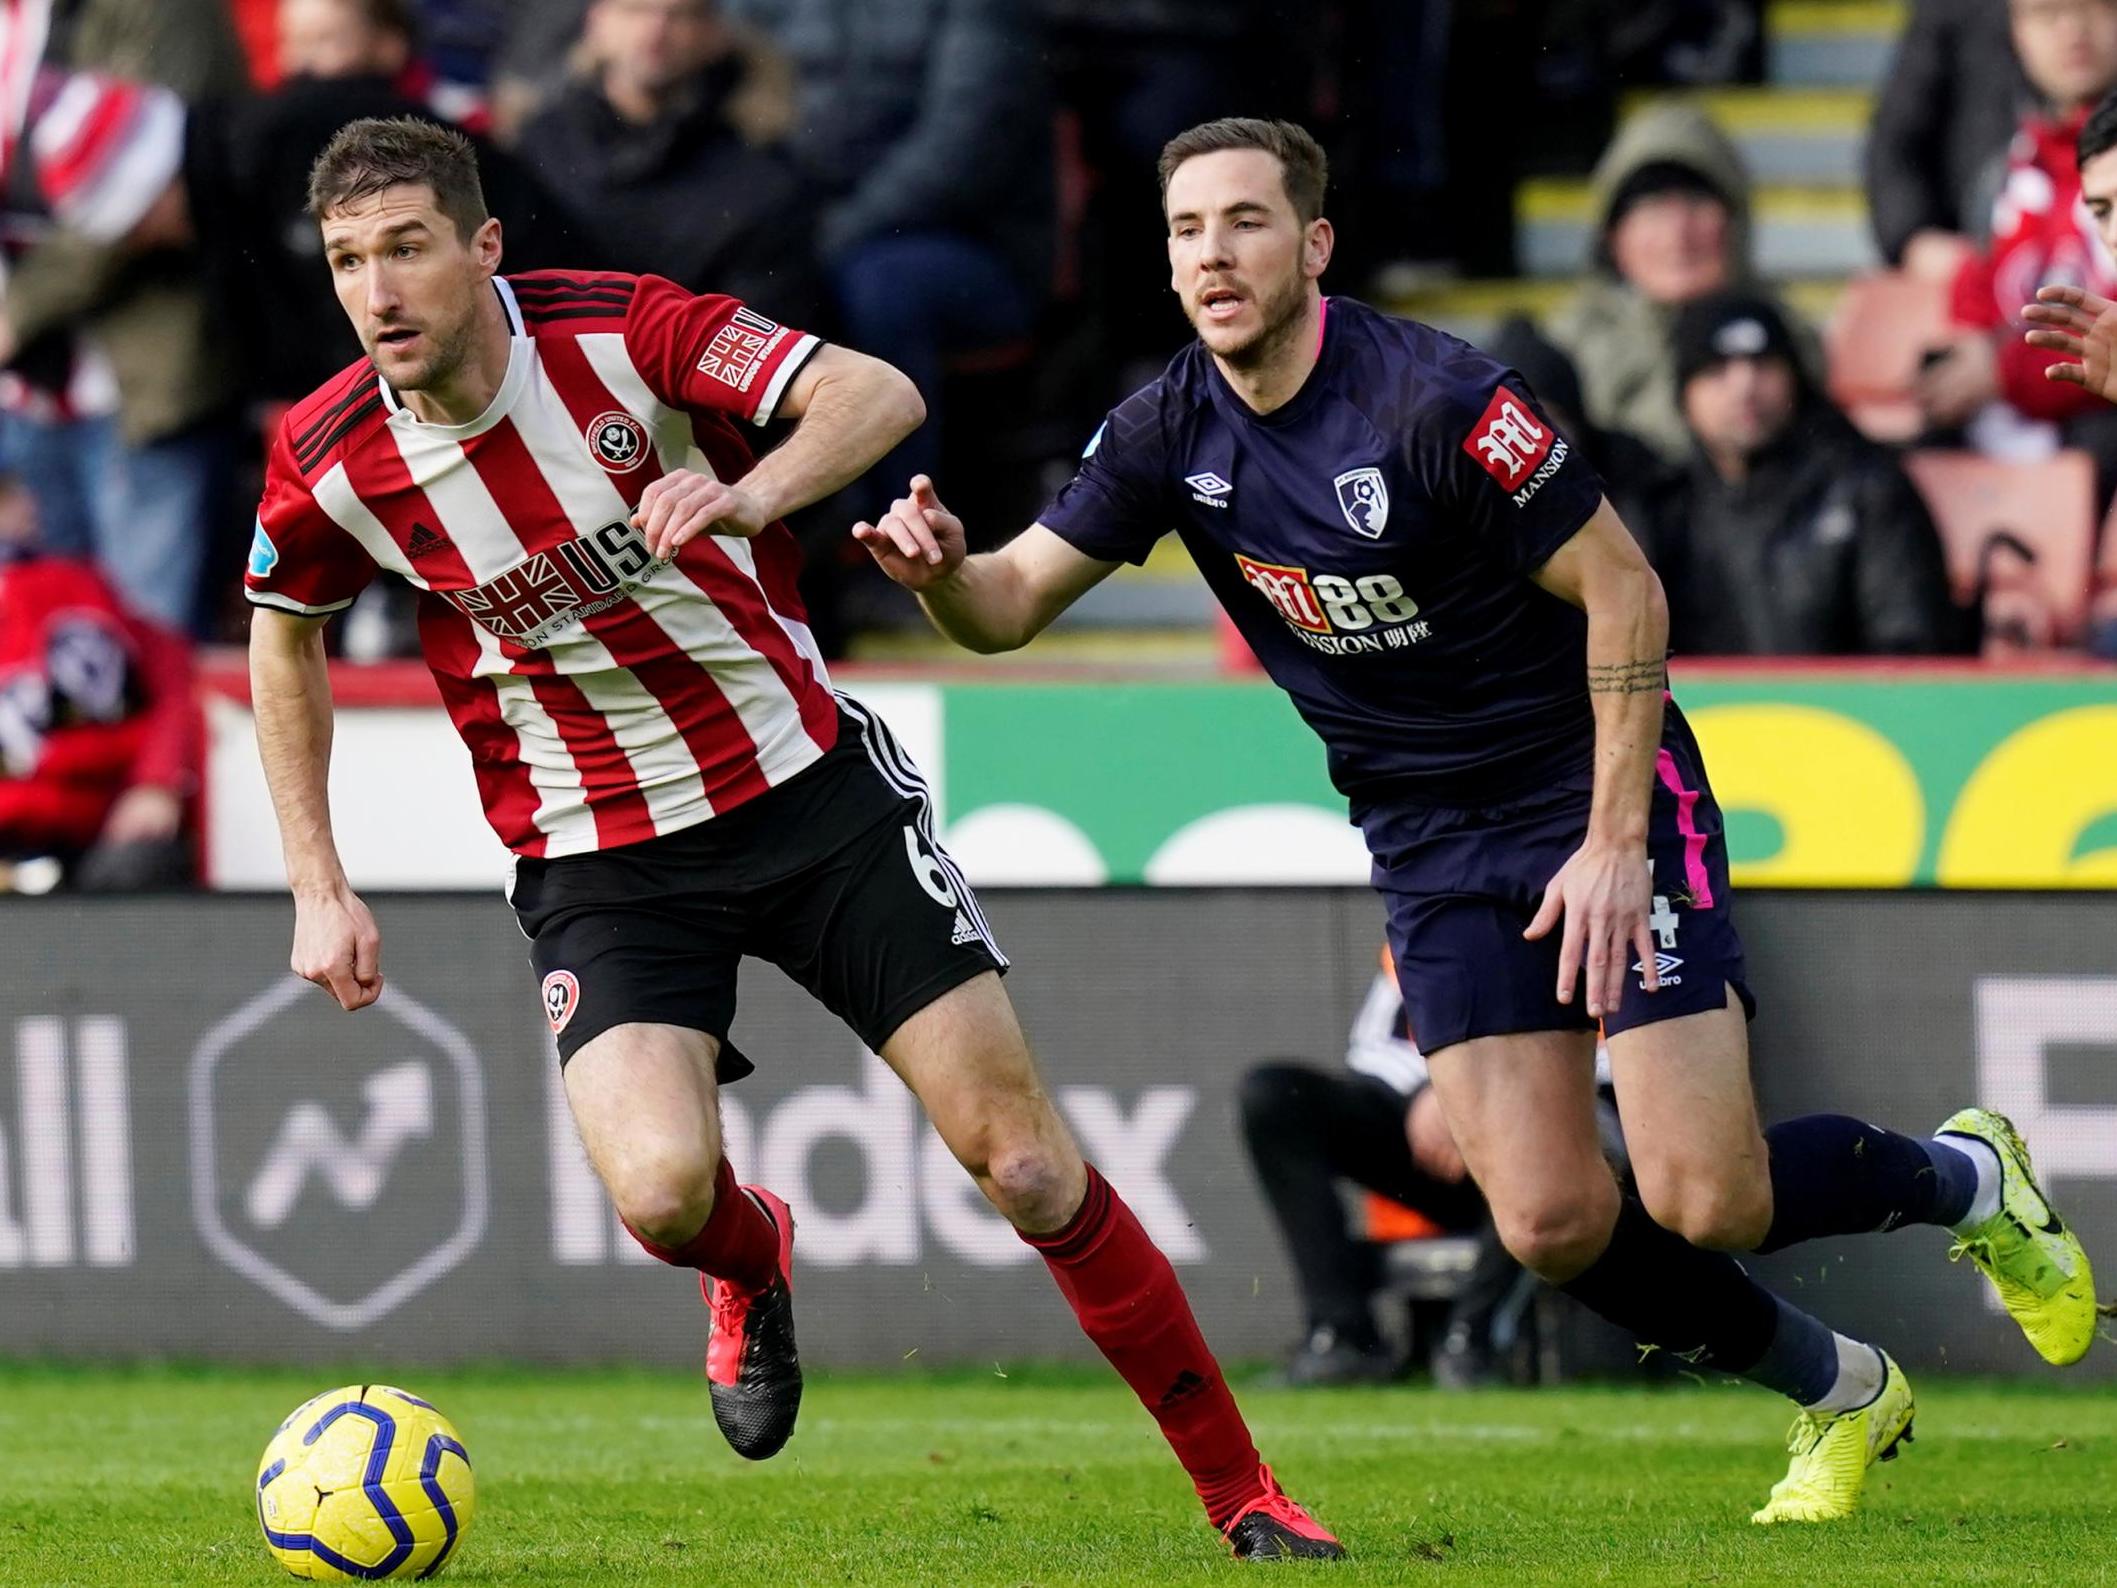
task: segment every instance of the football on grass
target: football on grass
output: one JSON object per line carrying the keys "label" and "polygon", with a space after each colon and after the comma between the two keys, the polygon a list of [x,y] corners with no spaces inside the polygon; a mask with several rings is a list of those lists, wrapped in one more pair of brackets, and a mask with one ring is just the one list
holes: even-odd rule
{"label": "football on grass", "polygon": [[310,1580],[387,1580],[434,1576],[454,1556],[473,1516],[474,1482],[469,1457],[454,1427],[432,1404],[398,1388],[371,1384],[335,1389],[303,1403],[279,1426],[264,1452],[257,1475],[256,1506],[267,1549],[294,1577]]}

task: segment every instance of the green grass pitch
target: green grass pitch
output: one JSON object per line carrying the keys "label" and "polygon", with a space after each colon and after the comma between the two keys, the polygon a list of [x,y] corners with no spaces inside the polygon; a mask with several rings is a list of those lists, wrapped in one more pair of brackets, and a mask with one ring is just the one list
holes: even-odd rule
{"label": "green grass pitch", "polygon": [[[1441,1395],[1414,1389],[1295,1393],[1249,1384],[1242,1395],[1260,1440],[1288,1486],[1339,1531],[1356,1558],[1338,1567],[1239,1566],[1226,1559],[1147,1418],[1115,1383],[1087,1370],[1011,1370],[934,1376],[814,1376],[796,1439],[777,1460],[749,1466],[721,1444],[697,1378],[635,1372],[470,1371],[402,1374],[404,1386],[435,1400],[462,1430],[479,1477],[478,1518],[442,1581],[470,1584],[943,1584],[1204,1583],[1321,1572],[1334,1584],[2009,1584],[2117,1583],[2117,1386],[2070,1387],[2057,1376],[2023,1387],[1933,1380],[1921,1387],[1917,1442],[1899,1462],[1875,1469],[1862,1516],[1833,1528],[1762,1530],[1745,1519],[1782,1469],[1782,1405],[1761,1391],[1725,1385]],[[142,1587],[286,1582],[259,1545],[249,1494],[258,1454],[277,1420],[307,1395],[360,1372],[118,1370],[0,1366],[0,1584]]]}

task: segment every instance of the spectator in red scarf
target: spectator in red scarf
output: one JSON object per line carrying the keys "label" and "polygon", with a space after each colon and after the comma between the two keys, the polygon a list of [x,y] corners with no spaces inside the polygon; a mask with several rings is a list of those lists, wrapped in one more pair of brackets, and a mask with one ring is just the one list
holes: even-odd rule
{"label": "spectator in red scarf", "polygon": [[130,614],[90,562],[38,552],[34,501],[17,480],[0,475],[0,860],[49,857],[62,863],[68,882],[79,887],[133,889],[188,883],[195,870],[190,815],[201,771],[202,733],[189,651],[182,637]]}

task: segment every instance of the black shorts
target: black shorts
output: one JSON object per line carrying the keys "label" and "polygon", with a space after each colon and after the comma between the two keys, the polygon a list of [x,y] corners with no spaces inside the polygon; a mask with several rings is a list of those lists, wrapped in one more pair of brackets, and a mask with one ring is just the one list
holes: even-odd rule
{"label": "black shorts", "polygon": [[839,741],[830,752],[786,782],[711,820],[631,846],[548,860],[521,858],[510,890],[563,1063],[592,1038],[621,1023],[654,1022],[700,1030],[719,1039],[718,1078],[733,1081],[755,1068],[727,1039],[736,1004],[738,961],[746,954],[776,964],[877,1050],[906,1019],[958,984],[1008,966],[961,871],[934,839],[931,798],[910,760],[877,716],[841,696]]}

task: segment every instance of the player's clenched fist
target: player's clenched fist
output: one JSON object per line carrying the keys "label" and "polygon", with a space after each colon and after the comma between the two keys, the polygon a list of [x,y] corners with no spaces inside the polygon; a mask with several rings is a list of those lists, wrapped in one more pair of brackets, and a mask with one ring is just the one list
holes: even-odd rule
{"label": "player's clenched fist", "polygon": [[852,532],[891,578],[914,591],[925,589],[952,575],[967,555],[963,522],[941,505],[929,477],[919,474],[910,482],[910,494],[897,500],[878,524],[858,523]]}
{"label": "player's clenched fist", "polygon": [[641,530],[649,550],[659,559],[672,556],[681,546],[703,532],[749,538],[761,533],[771,522],[771,515],[755,497],[737,486],[686,470],[676,470],[649,482],[630,521]]}
{"label": "player's clenched fist", "polygon": [[296,919],[291,966],[295,973],[329,991],[348,1012],[374,1003],[383,990],[379,931],[369,909],[351,890],[296,893]]}

